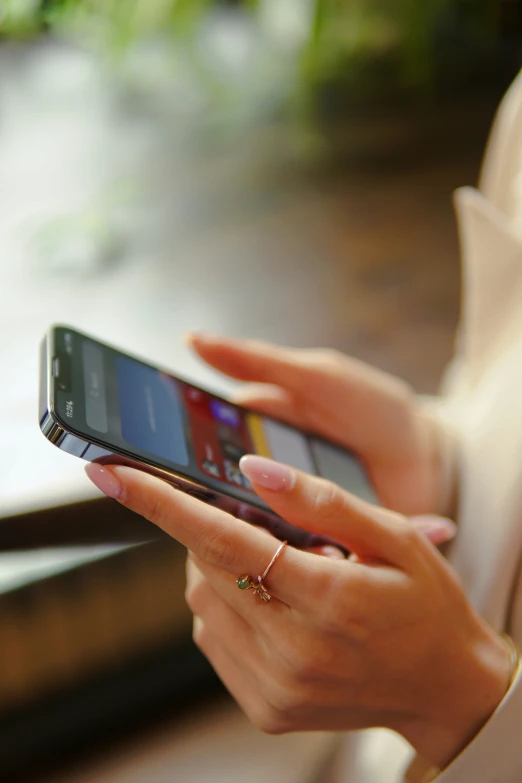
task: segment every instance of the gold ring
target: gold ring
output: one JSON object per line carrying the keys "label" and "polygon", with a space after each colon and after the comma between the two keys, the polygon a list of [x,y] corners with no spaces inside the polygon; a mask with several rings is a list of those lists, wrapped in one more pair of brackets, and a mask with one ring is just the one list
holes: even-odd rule
{"label": "gold ring", "polygon": [[253,590],[255,594],[265,602],[267,603],[271,601],[271,596],[266,589],[263,583],[263,581],[267,576],[270,570],[288,543],[285,540],[278,548],[262,575],[258,576],[256,581],[249,575],[242,575],[235,581],[240,590]]}

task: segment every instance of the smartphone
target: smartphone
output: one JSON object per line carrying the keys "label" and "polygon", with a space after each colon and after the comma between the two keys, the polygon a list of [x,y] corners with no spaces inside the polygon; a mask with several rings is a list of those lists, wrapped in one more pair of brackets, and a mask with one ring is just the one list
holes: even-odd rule
{"label": "smartphone", "polygon": [[259,454],[329,479],[353,493],[373,503],[379,503],[361,460],[353,453],[312,433],[301,431],[282,422],[236,405],[181,378],[66,326],[53,326],[42,341],[39,407],[40,428],[47,439],[60,449],[85,460],[108,464],[125,464],[161,477],[185,492],[227,511],[244,520],[264,527],[280,539],[299,547],[314,546],[329,540],[297,528],[277,516],[254,492],[249,482],[239,469],[239,460],[245,454]]}

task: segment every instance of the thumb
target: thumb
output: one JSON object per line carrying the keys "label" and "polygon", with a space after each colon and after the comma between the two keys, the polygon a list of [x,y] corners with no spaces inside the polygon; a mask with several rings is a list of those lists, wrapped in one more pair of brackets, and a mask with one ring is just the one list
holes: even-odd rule
{"label": "thumb", "polygon": [[255,491],[278,515],[297,527],[329,538],[363,559],[375,559],[401,567],[406,566],[411,557],[410,550],[412,526],[400,515],[372,505],[354,496],[327,480],[310,475],[269,459],[255,455],[245,455],[240,462],[240,469],[252,484]]}

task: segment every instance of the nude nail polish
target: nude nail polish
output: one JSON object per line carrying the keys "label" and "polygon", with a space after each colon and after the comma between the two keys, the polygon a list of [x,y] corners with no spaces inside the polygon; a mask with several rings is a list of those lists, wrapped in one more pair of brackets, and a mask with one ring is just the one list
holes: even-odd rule
{"label": "nude nail polish", "polygon": [[255,455],[246,455],[241,458],[239,465],[242,472],[252,483],[274,492],[285,492],[289,491],[294,487],[296,480],[296,474],[294,470],[287,466],[267,458]]}
{"label": "nude nail polish", "polygon": [[109,497],[116,499],[121,498],[123,494],[123,484],[116,476],[113,471],[106,467],[95,463],[89,463],[85,468],[86,474],[99,490]]}

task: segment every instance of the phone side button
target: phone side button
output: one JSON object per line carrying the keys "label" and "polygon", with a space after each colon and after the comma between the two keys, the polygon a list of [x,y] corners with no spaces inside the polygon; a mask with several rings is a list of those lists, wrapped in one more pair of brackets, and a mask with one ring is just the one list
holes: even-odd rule
{"label": "phone side button", "polygon": [[90,444],[87,449],[83,455],[83,459],[91,461],[105,457],[112,456],[113,452],[109,450],[100,447],[93,444]]}
{"label": "phone side button", "polygon": [[58,445],[60,449],[74,456],[81,457],[86,447],[86,441],[82,440],[71,434],[66,434]]}

